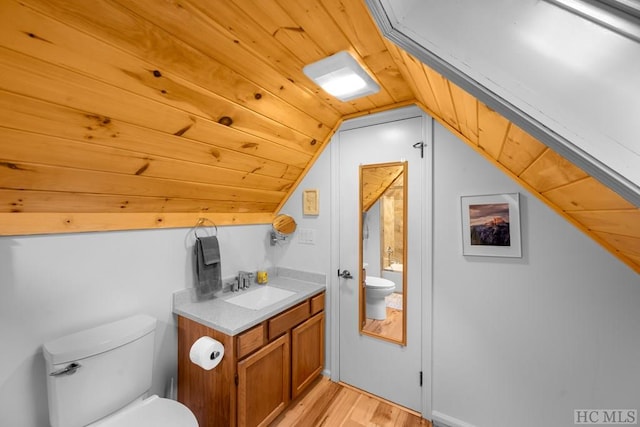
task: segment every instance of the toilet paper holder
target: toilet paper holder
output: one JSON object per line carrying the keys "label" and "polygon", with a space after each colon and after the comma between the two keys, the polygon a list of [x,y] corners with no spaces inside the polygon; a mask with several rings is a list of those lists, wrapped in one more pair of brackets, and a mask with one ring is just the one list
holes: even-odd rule
{"label": "toilet paper holder", "polygon": [[194,342],[189,352],[189,357],[191,362],[201,367],[202,369],[209,370],[213,369],[221,363],[224,357],[225,352],[224,345],[220,342],[211,337],[206,336],[202,336]]}

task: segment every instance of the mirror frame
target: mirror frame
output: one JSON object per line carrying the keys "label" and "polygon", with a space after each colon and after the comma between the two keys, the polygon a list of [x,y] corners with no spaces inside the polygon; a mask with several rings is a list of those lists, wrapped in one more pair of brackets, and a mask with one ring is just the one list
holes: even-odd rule
{"label": "mirror frame", "polygon": [[297,224],[294,218],[288,215],[284,214],[277,214],[272,221],[272,227],[269,236],[270,245],[275,246],[278,242],[282,241],[286,241],[288,236],[295,232]]}
{"label": "mirror frame", "polygon": [[272,224],[272,229],[281,235],[289,235],[293,233],[297,229],[297,224],[294,218],[289,215],[285,214],[279,214],[274,217]]}
{"label": "mirror frame", "polygon": [[[358,327],[361,335],[365,335],[406,346],[407,334],[407,237],[408,223],[407,225],[408,211],[408,161],[402,161],[400,162],[393,162],[373,164],[360,165],[359,170],[359,255],[359,272],[358,276],[359,284],[359,323]],[[367,169],[379,168],[387,166],[403,166],[403,250],[402,257],[403,267],[402,271],[403,293],[402,304],[403,308],[402,323],[402,336],[400,340],[377,333],[364,330],[366,319],[365,270],[363,266],[363,230],[364,224],[363,219],[364,197],[363,172]],[[378,198],[384,194],[384,190],[378,197]]]}

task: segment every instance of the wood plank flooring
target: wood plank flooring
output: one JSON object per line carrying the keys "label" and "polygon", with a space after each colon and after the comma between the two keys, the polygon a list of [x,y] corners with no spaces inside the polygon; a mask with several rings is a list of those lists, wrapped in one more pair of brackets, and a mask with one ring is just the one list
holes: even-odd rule
{"label": "wood plank flooring", "polygon": [[402,315],[403,311],[388,307],[386,307],[387,315],[385,320],[366,319],[366,321],[363,330],[369,332],[399,341],[402,340],[402,335],[403,331],[402,328],[403,324],[402,319]]}
{"label": "wood plank flooring", "polygon": [[405,409],[347,386],[330,381],[327,377],[321,376],[310,388],[309,390],[292,402],[288,409],[284,412],[269,425],[273,427],[287,427],[294,426],[317,427],[327,427],[342,426],[346,427],[367,426],[383,427],[388,426],[418,426],[433,427],[430,422]]}

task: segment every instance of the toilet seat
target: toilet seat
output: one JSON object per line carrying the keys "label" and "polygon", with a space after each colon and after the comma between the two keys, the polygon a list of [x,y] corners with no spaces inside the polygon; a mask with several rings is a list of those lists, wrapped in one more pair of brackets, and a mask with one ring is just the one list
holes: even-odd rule
{"label": "toilet seat", "polygon": [[194,415],[185,405],[173,400],[158,397],[156,394],[146,399],[128,407],[120,412],[111,415],[90,425],[90,427],[198,427],[198,423]]}
{"label": "toilet seat", "polygon": [[365,280],[365,286],[372,288],[384,289],[388,289],[395,288],[395,283],[390,280],[378,277],[372,276],[368,276]]}

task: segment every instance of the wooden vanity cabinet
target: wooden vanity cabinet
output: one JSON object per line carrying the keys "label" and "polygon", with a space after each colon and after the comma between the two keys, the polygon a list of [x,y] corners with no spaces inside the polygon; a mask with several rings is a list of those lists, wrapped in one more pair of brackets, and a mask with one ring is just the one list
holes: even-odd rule
{"label": "wooden vanity cabinet", "polygon": [[324,365],[324,313],[320,312],[302,324],[292,329],[291,334],[291,398],[294,399],[301,394],[312,381],[322,372]]}
{"label": "wooden vanity cabinet", "polygon": [[[236,426],[243,427],[266,426],[284,410],[293,398],[297,397],[321,372],[324,366],[324,292],[265,320],[258,325],[233,337],[214,330],[179,315],[178,358],[178,400],[188,406],[195,414],[200,426]],[[225,357],[215,369],[208,371],[202,369],[190,362],[189,357],[190,346],[200,337],[205,335],[210,336],[222,342],[225,347]]]}
{"label": "wooden vanity cabinet", "polygon": [[[235,380],[236,372],[236,353],[233,337],[227,335],[184,317],[178,315],[178,400],[188,406],[197,418],[199,427],[209,427],[236,426],[236,413],[237,397]],[[215,369],[207,371],[192,363],[189,356],[190,349],[194,342],[202,336],[209,336],[221,342],[225,348],[224,357]]]}
{"label": "wooden vanity cabinet", "polygon": [[238,426],[250,426],[267,425],[281,413],[289,403],[290,397],[289,385],[290,357],[289,335],[282,335],[281,337],[273,341],[254,354],[238,362]]}

